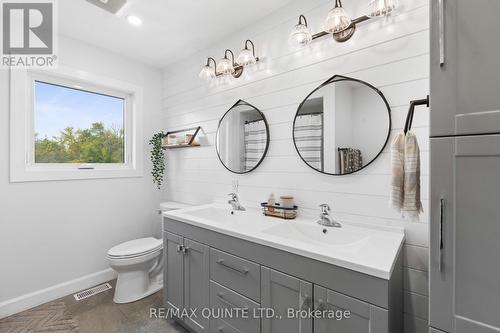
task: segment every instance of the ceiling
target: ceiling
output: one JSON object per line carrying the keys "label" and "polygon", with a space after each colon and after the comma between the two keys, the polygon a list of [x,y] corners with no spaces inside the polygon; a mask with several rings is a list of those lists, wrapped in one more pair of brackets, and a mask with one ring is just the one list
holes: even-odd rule
{"label": "ceiling", "polygon": [[[206,48],[212,43],[221,39],[233,32],[241,29],[287,4],[290,0],[128,0],[126,5],[115,15],[105,11],[83,0],[58,0],[58,7],[59,33],[112,51],[154,66],[163,67],[181,60],[181,58]],[[140,26],[134,26],[128,23],[126,17],[130,15],[137,15],[144,23]]]}

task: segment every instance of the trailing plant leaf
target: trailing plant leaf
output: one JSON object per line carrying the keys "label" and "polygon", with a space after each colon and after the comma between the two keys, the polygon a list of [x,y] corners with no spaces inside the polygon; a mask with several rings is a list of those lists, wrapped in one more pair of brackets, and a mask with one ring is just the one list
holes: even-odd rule
{"label": "trailing plant leaf", "polygon": [[152,173],[153,183],[156,184],[158,189],[160,189],[163,182],[163,178],[165,167],[164,152],[162,148],[162,140],[164,136],[163,131],[158,133],[154,134],[149,143],[152,147],[151,151]]}

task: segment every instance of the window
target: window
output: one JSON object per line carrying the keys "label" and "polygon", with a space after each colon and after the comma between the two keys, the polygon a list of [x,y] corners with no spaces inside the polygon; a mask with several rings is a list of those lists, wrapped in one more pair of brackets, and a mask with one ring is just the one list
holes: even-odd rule
{"label": "window", "polygon": [[65,68],[50,73],[35,71],[11,71],[11,181],[32,181],[70,179],[127,177],[142,176],[142,139],[140,134],[141,120],[138,109],[142,101],[142,92],[140,88],[130,84]]}
{"label": "window", "polygon": [[111,96],[57,85],[40,81],[34,81],[34,88],[35,93],[34,102],[34,128],[35,134],[34,143],[34,163],[71,163],[75,164],[112,163],[125,163],[124,150],[125,145],[124,133],[125,98]]}

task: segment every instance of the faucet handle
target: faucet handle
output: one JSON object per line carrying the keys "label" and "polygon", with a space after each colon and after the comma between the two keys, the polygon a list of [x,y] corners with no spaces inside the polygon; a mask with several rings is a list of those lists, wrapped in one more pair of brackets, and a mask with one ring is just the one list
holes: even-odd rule
{"label": "faucet handle", "polygon": [[325,203],[318,206],[321,208],[321,212],[322,214],[326,214],[330,213],[331,209],[329,205]]}
{"label": "faucet handle", "polygon": [[232,199],[235,200],[238,198],[237,194],[233,192],[234,193],[230,193],[227,195],[231,196]]}

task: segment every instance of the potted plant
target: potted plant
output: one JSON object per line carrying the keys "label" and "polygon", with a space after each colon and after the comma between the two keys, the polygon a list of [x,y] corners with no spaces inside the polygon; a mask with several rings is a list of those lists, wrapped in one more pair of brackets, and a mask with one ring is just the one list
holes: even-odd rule
{"label": "potted plant", "polygon": [[155,133],[149,142],[152,146],[151,153],[152,170],[151,172],[153,181],[157,186],[158,189],[160,189],[163,182],[164,171],[165,167],[164,152],[162,148],[162,144],[164,136],[165,136],[163,132]]}

